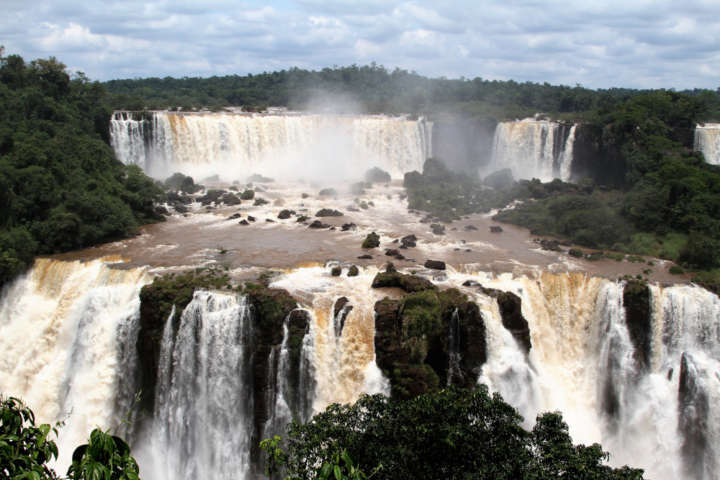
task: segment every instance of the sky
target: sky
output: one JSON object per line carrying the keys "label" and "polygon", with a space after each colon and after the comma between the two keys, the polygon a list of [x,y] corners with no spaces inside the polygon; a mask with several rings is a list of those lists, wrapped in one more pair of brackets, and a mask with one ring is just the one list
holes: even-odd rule
{"label": "sky", "polygon": [[397,67],[431,77],[476,78],[540,82],[595,88],[623,87],[640,88],[720,88],[720,0],[651,1],[647,0],[532,0],[406,1],[384,0],[307,0],[267,2],[222,0],[186,1],[0,0],[0,44],[5,46],[5,55],[20,54],[27,60],[55,56],[73,71],[81,71],[95,81],[122,78],[203,76],[256,73],[297,67],[311,69],[375,62],[392,70]]}

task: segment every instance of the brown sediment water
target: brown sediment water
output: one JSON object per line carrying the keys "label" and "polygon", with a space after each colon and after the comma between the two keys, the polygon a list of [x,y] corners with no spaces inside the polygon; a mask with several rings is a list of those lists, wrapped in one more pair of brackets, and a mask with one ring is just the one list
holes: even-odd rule
{"label": "brown sediment water", "polygon": [[[324,264],[329,261],[380,266],[390,261],[403,268],[421,267],[427,259],[441,260],[459,271],[480,271],[521,275],[536,275],[542,272],[582,272],[614,279],[625,275],[636,276],[649,269],[648,279],[656,282],[683,283],[684,277],[669,274],[667,261],[648,259],[654,263],[607,260],[590,261],[569,256],[567,245],[559,251],[544,251],[527,229],[493,221],[490,214],[476,214],[445,224],[445,235],[437,235],[432,232],[429,223],[422,223],[423,212],[409,212],[401,185],[395,182],[388,185],[378,184],[355,196],[344,187],[339,187],[337,196],[319,196],[319,187],[306,184],[267,183],[255,195],[269,201],[267,205],[253,206],[252,200],[233,207],[208,208],[196,203],[186,215],[174,214],[164,222],[143,226],[136,237],[54,256],[62,260],[91,259],[112,255],[120,256],[126,261],[125,266],[147,266],[163,268],[206,266],[214,264],[233,269],[243,267],[290,268],[311,264]],[[416,234],[418,247],[398,250],[407,260],[398,260],[385,255],[386,249],[398,249],[400,237]],[[374,249],[361,249],[363,238],[373,230],[381,236],[381,246]],[[309,217],[305,224],[296,222],[297,215],[281,221],[277,215],[285,208]],[[315,217],[321,208],[337,209],[344,214],[338,217]],[[335,228],[312,229],[307,226],[316,219]],[[353,222],[358,228],[343,232],[341,225]],[[490,226],[502,226],[502,233],[491,233]],[[249,215],[256,219],[248,225],[240,225]],[[373,255],[371,260],[357,259],[364,254]],[[235,213],[242,215],[239,219],[227,220]]]}

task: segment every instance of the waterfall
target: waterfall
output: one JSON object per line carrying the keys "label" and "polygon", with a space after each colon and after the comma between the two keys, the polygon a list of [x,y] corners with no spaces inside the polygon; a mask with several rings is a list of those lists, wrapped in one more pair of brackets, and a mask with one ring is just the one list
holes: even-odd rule
{"label": "waterfall", "polygon": [[117,269],[103,259],[89,262],[64,262],[47,259],[37,259],[32,269],[4,290],[0,305],[0,393],[20,397],[33,409],[39,422],[52,423],[63,420],[66,425],[59,430],[58,446],[60,455],[56,467],[63,474],[69,465],[74,448],[87,442],[90,433],[96,426],[104,429],[117,428],[127,411],[114,412],[115,400],[119,388],[122,346],[139,314],[139,290],[150,279],[143,269]]}
{"label": "waterfall", "polygon": [[251,323],[244,297],[196,290],[192,300],[182,313],[175,332],[173,315],[169,316],[164,330],[158,375],[155,409],[151,427],[149,451],[143,452],[151,462],[152,478],[181,479],[208,478],[220,479],[244,478],[250,469],[249,452],[250,430],[252,426],[252,406],[248,387],[249,369],[248,343]]}
{"label": "waterfall", "polygon": [[[531,428],[538,413],[560,409],[576,443],[600,442],[611,454],[611,464],[645,467],[648,478],[714,480],[720,458],[720,298],[698,286],[649,286],[649,345],[647,362],[640,363],[634,350],[624,296],[625,283],[581,274],[540,274],[536,277],[448,272],[438,286],[460,288],[479,306],[486,325],[487,361],[481,368],[479,380],[520,410],[526,427]],[[151,280],[145,269],[115,268],[110,258],[85,263],[38,259],[31,271],[5,288],[0,303],[0,392],[22,397],[42,422],[67,421],[60,431],[58,472],[66,469],[74,447],[84,442],[95,426],[127,433],[121,425],[136,390],[139,290]],[[243,295],[197,290],[184,311],[170,311],[162,331],[153,414],[133,433],[132,446],[144,478],[177,480],[191,478],[252,478],[252,439],[256,433],[253,376],[255,319]],[[390,292],[370,287],[377,270],[368,266],[356,277],[331,277],[326,267],[304,267],[287,271],[275,278],[271,286],[286,289],[303,305],[290,313],[282,324],[282,342],[267,350],[267,391],[262,392],[270,408],[259,429],[264,437],[278,432],[292,418],[304,420],[333,402],[352,402],[362,393],[390,392],[374,360],[374,304]],[[527,353],[503,324],[501,312],[491,291],[462,286],[469,279],[519,296],[533,346]],[[457,322],[453,319],[448,330],[450,361],[457,360]]]}
{"label": "waterfall", "polygon": [[140,165],[149,175],[162,179],[177,171],[202,179],[216,173],[227,180],[243,178],[253,173],[260,173],[274,177],[329,179],[356,178],[375,165],[385,170],[395,178],[402,178],[404,173],[414,170],[422,171],[423,164],[431,151],[431,123],[422,119],[412,120],[405,117],[290,114],[285,115],[185,113],[153,112],[146,114],[119,111],[113,113],[110,123],[111,140],[117,156],[123,163]]}
{"label": "waterfall", "polygon": [[706,162],[710,164],[716,165],[720,164],[720,124],[716,124],[709,123],[702,125],[697,125],[695,130],[694,141],[694,150],[698,151],[703,153]]}
{"label": "waterfall", "polygon": [[570,179],[576,126],[544,120],[525,119],[520,121],[501,122],[497,125],[493,142],[493,153],[490,165],[485,172],[486,174],[505,168],[511,168],[514,178],[523,179],[537,178],[544,182],[557,178],[566,181]]}

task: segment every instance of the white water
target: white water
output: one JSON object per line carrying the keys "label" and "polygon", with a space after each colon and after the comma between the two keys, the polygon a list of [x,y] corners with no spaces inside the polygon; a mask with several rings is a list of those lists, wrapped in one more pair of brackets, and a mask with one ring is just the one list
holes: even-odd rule
{"label": "white water", "polygon": [[[662,479],[681,478],[714,479],[720,451],[720,299],[711,293],[693,286],[652,287],[652,346],[648,371],[640,370],[634,360],[622,302],[623,284],[581,274],[543,274],[536,278],[457,273],[450,268],[445,279],[435,279],[442,287],[459,286],[478,303],[487,326],[488,362],[483,366],[480,380],[520,410],[529,429],[540,411],[561,410],[576,443],[600,442],[611,454],[612,465],[629,464],[647,469],[647,478]],[[95,426],[115,427],[125,412],[112,411],[118,399],[118,377],[133,369],[125,342],[134,342],[140,287],[149,280],[143,270],[113,270],[100,261],[86,263],[39,260],[33,271],[6,289],[0,308],[0,392],[23,396],[42,422],[67,418],[67,426],[61,430],[61,465]],[[143,473],[149,479],[248,478],[251,409],[247,352],[251,323],[243,296],[199,291],[178,319],[175,313],[168,318],[161,351],[155,412],[149,435],[133,445]],[[288,289],[309,313],[311,323],[302,350],[314,379],[307,388],[305,403],[316,413],[332,402],[352,402],[362,393],[389,392],[388,385],[375,364],[373,303],[392,292],[369,287],[377,269],[362,269],[358,277],[331,277],[326,266],[291,269],[278,277],[272,286]],[[468,279],[518,294],[531,332],[532,348],[527,356],[503,326],[495,299],[460,284]],[[274,417],[269,422],[279,424],[291,417],[283,379],[287,361],[287,337],[285,333],[278,354]],[[705,441],[682,461],[688,419],[700,428]],[[695,392],[681,404],[679,398],[681,359],[684,355]],[[339,296],[346,296],[352,306],[340,335],[332,311]],[[687,465],[698,465],[688,474]]]}
{"label": "white water", "polygon": [[530,119],[498,123],[495,133],[492,159],[489,166],[484,169],[484,175],[509,167],[516,179],[528,179],[537,178],[544,182],[557,178],[566,181],[570,179],[576,125],[572,125],[568,131],[565,125],[550,121]]}
{"label": "white water", "polygon": [[242,179],[257,172],[274,178],[293,179],[304,178],[320,181],[358,178],[371,167],[380,167],[396,178],[402,178],[404,173],[414,170],[421,171],[424,162],[431,152],[431,124],[422,119],[413,121],[404,117],[328,115],[307,115],[211,114],[186,114],[166,112],[152,112],[149,120],[139,120],[132,112],[114,112],[111,121],[111,140],[117,156],[123,163],[140,165],[149,175],[162,179],[177,171],[193,176],[198,180],[216,174],[228,181]]}
{"label": "white water", "polygon": [[38,423],[65,421],[66,425],[60,429],[58,471],[64,473],[67,469],[74,448],[88,441],[90,432],[96,427],[106,429],[117,426],[126,413],[114,411],[118,382],[120,347],[118,337],[126,325],[136,320],[139,313],[139,289],[150,280],[143,269],[120,270],[111,268],[101,260],[84,263],[38,259],[30,272],[16,281],[4,291],[0,306],[0,394],[21,397],[35,412]]}
{"label": "white water", "polygon": [[709,123],[702,125],[697,125],[695,130],[694,143],[694,149],[703,153],[707,163],[715,165],[720,164],[720,124],[713,124]]}

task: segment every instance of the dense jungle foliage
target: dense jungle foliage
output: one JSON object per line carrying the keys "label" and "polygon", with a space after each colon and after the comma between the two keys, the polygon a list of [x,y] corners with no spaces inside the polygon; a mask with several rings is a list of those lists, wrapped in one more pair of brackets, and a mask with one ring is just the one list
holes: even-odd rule
{"label": "dense jungle foliage", "polygon": [[361,397],[354,405],[332,405],[305,424],[292,423],[289,427],[285,450],[277,438],[265,440],[263,446],[268,455],[268,469],[278,478],[300,479],[313,478],[318,468],[335,472],[336,478],[410,479],[569,479],[580,480],[643,479],[643,470],[626,467],[612,468],[606,465],[608,456],[599,445],[574,445],[561,415],[557,412],[541,414],[530,432],[521,427],[522,417],[496,393],[491,396],[484,385],[474,391],[451,388],[424,394],[409,400],[398,400],[379,395]]}
{"label": "dense jungle foliage", "polygon": [[96,82],[90,82],[81,72],[71,77],[66,71],[65,65],[52,58],[46,60],[40,59],[27,63],[18,55],[3,56],[0,49],[0,216],[0,286],[31,264],[35,255],[71,250],[128,235],[138,225],[159,219],[153,209],[153,200],[161,191],[138,167],[126,167],[116,160],[109,144],[108,120],[110,113],[104,88]]}
{"label": "dense jungle foliage", "polygon": [[[220,109],[227,106],[242,105],[257,109],[263,109],[269,106],[284,106],[294,109],[303,109],[308,107],[351,110],[372,113],[410,113],[417,114],[448,110],[500,120],[526,117],[541,112],[576,118],[583,112],[612,107],[642,92],[635,90],[619,88],[592,90],[578,85],[573,87],[524,82],[488,80],[480,78],[468,79],[427,78],[416,73],[400,69],[390,70],[372,63],[366,66],[353,65],[312,71],[294,68],[277,72],[204,78],[156,78],[113,80],[103,83],[110,93],[112,108],[135,110],[179,107],[185,110],[201,108]],[[720,119],[720,98],[716,92],[705,90],[695,90],[687,94],[701,98]]]}
{"label": "dense jungle foliage", "polygon": [[58,448],[53,437],[57,437],[58,429],[63,425],[36,424],[33,411],[20,400],[14,397],[0,398],[0,479],[57,480],[65,478],[69,480],[139,480],[139,468],[126,442],[120,438],[98,429],[92,430],[87,444],[81,445],[74,450],[71,464],[65,477],[59,476],[49,465],[58,455]]}

